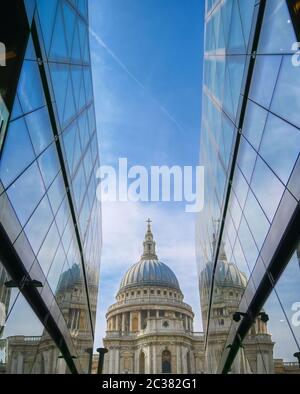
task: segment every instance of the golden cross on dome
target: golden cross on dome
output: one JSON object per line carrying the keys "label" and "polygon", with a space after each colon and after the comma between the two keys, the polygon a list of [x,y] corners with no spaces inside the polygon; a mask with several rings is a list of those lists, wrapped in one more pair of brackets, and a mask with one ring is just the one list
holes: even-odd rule
{"label": "golden cross on dome", "polygon": [[152,222],[149,217],[147,221],[146,221],[150,227],[150,223],[152,223]]}

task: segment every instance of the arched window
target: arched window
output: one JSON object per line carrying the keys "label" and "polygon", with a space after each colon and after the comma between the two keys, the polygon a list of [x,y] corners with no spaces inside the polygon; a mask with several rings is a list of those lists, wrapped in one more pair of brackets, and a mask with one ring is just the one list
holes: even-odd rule
{"label": "arched window", "polygon": [[170,351],[166,350],[165,349],[162,353],[162,373],[172,373],[171,368],[171,355]]}
{"label": "arched window", "polygon": [[145,356],[144,352],[142,352],[140,353],[139,362],[139,373],[141,374],[145,374]]}

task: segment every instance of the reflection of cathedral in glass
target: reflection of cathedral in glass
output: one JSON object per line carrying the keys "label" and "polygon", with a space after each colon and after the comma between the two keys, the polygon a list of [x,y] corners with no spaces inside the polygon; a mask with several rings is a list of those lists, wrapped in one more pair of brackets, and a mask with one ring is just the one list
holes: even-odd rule
{"label": "reflection of cathedral in glass", "polygon": [[[92,349],[93,345],[89,332],[89,319],[87,315],[85,293],[83,286],[83,282],[78,264],[73,264],[73,266],[61,274],[56,291],[56,299],[63,316],[67,324],[73,343],[77,350],[78,356],[85,372],[89,371],[90,356],[89,349]],[[5,373],[35,373],[39,374],[68,373],[67,367],[64,361],[60,358],[60,354],[58,349],[48,334],[45,331],[41,337],[12,336],[7,338],[7,346],[8,362]],[[97,286],[95,283],[94,286],[90,286],[89,291],[92,312],[96,314],[96,302]]]}
{"label": "reflection of cathedral in glass", "polygon": [[[198,215],[196,230],[196,251],[205,335],[206,371],[224,374],[249,368],[252,372],[299,373],[300,350],[299,295],[300,274],[297,248],[299,244],[300,212],[300,196],[299,181],[300,177],[299,90],[295,89],[295,83],[300,77],[300,68],[294,66],[291,54],[291,43],[299,42],[300,36],[299,26],[300,18],[299,2],[282,0],[250,1],[239,0],[233,1],[207,0],[205,10],[205,45],[200,154],[200,165],[205,167],[205,185],[204,208]],[[273,363],[269,362],[273,351]],[[228,317],[234,313],[234,320]]]}
{"label": "reflection of cathedral in glass", "polygon": [[2,2],[1,10],[7,23],[0,25],[1,39],[7,48],[6,67],[0,67],[0,296],[0,373],[67,372],[75,374],[88,372],[90,366],[88,362],[94,338],[96,296],[101,252],[101,207],[96,195],[95,173],[99,166],[99,160],[89,40],[89,9],[87,0],[74,1],[64,0],[20,0]]}
{"label": "reflection of cathedral in glass", "polygon": [[[205,363],[206,363],[205,370],[212,373],[217,373],[218,360],[221,356],[228,337],[229,330],[233,320],[233,315],[237,311],[247,284],[247,278],[245,274],[241,272],[235,264],[227,260],[223,244],[219,253],[219,258],[216,271],[213,275],[213,266],[211,262],[207,263],[200,277],[200,283],[201,305],[203,325],[206,328],[208,320],[208,312],[210,308],[210,325],[208,341],[210,350],[206,352]],[[256,321],[247,337],[240,348],[239,352],[231,369],[231,373],[266,373],[265,367],[269,373],[274,373],[273,360],[273,343],[267,329],[267,324],[259,317]],[[209,294],[210,288],[206,287],[206,283],[211,283],[214,275],[214,283],[212,301],[211,307],[209,308]]]}

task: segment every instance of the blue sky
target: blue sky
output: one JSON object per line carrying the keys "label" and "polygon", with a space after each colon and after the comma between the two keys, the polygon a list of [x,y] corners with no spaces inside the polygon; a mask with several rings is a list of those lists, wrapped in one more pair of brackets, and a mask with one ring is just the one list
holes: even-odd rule
{"label": "blue sky", "polygon": [[[91,49],[95,103],[100,146],[101,164],[117,165],[118,157],[127,157],[129,165],[197,165],[199,159],[203,38],[203,2],[199,0],[90,0]],[[148,215],[153,221],[153,230],[157,245],[157,255],[175,271],[185,296],[185,301],[191,304],[196,315],[194,329],[199,332],[201,325],[194,243],[194,215],[184,212],[184,203],[145,203],[117,202],[103,204],[103,244],[100,287],[96,332],[96,346],[104,335],[106,309],[112,303],[120,281],[128,268],[139,259]]]}

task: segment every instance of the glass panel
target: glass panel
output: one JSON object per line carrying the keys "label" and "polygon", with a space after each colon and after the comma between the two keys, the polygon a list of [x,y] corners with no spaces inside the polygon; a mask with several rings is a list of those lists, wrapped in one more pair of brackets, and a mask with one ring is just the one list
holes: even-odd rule
{"label": "glass panel", "polygon": [[244,255],[247,261],[249,267],[251,271],[254,267],[258,256],[258,252],[257,247],[254,241],[253,237],[245,220],[245,218],[242,218],[240,226],[238,233],[238,235]]}
{"label": "glass panel", "polygon": [[0,172],[1,180],[6,188],[21,172],[23,170],[34,160],[34,154],[32,146],[27,130],[23,117],[10,123],[8,130],[0,163]]}
{"label": "glass panel", "polygon": [[299,294],[300,272],[300,243],[297,248],[285,270],[279,280],[275,288],[282,307],[284,311],[287,322],[288,322],[297,342],[299,349],[300,347],[300,303]]}
{"label": "glass panel", "polygon": [[[37,60],[35,52],[33,43],[31,33],[29,37],[29,38],[25,55],[24,59],[26,60],[30,60],[35,61]],[[31,1],[33,0],[29,0]]]}
{"label": "glass panel", "polygon": [[246,1],[242,0],[238,0],[239,9],[242,23],[243,30],[246,46],[247,47],[248,46],[248,42],[251,29],[252,18],[254,9],[255,1],[256,0],[250,0]]}
{"label": "glass panel", "polygon": [[241,172],[238,167],[236,167],[233,182],[233,188],[235,192],[238,201],[241,208],[243,209],[245,203],[249,188],[249,186]]}
{"label": "glass panel", "polygon": [[63,234],[62,238],[61,238],[64,249],[67,255],[69,249],[72,238],[74,232],[73,227],[71,220],[70,218],[65,228],[64,234]]}
{"label": "glass panel", "polygon": [[27,115],[25,119],[29,132],[35,151],[36,155],[40,154],[42,150],[43,150],[52,142],[54,137],[47,109],[43,108],[33,112]]}
{"label": "glass panel", "polygon": [[249,94],[249,97],[266,108],[269,108],[273,94],[275,85],[277,78],[281,62],[282,57],[278,55],[276,56],[264,56],[260,55],[256,57],[255,63],[254,74],[253,76]]}
{"label": "glass panel", "polygon": [[57,229],[55,222],[53,222],[50,228],[41,248],[37,257],[40,265],[43,271],[45,276],[47,276],[50,267],[55,253],[59,242],[59,237]]}
{"label": "glass panel", "polygon": [[257,201],[253,195],[254,194],[250,191],[248,195],[244,210],[244,214],[245,216],[258,248],[260,250],[264,241],[270,226],[268,221],[263,212]]}
{"label": "glass panel", "polygon": [[265,125],[268,113],[260,107],[255,104],[249,100],[248,100],[246,113],[245,116],[243,128],[243,135],[246,137],[256,150],[258,150]]}
{"label": "glass panel", "polygon": [[293,56],[284,56],[273,99],[271,107],[271,110],[285,119],[292,123],[298,127],[300,127],[300,123],[299,116],[300,110],[299,93],[298,84],[294,81],[299,81],[300,75],[300,67],[295,65],[293,62]]}
{"label": "glass panel", "polygon": [[79,131],[82,149],[83,152],[89,140],[88,123],[87,114],[86,110],[80,117],[78,121]]}
{"label": "glass panel", "polygon": [[262,160],[258,157],[253,176],[251,187],[259,202],[267,216],[270,222],[272,221],[284,191],[284,186]]}
{"label": "glass panel", "polygon": [[18,94],[20,102],[22,108],[24,113],[26,113],[34,110],[45,105],[46,104],[44,96],[39,70],[36,62],[30,61],[25,60],[23,64],[22,70],[19,82],[18,89]]}
{"label": "glass panel", "polygon": [[58,160],[57,151],[56,147],[53,143],[39,158],[38,161],[41,172],[45,185],[46,189],[49,189],[48,188],[58,173],[60,168]]}
{"label": "glass panel", "polygon": [[275,363],[274,367],[282,367],[279,369],[284,369],[287,365],[284,363],[291,362],[295,362],[296,370],[299,368],[298,364],[297,359],[293,356],[295,352],[299,351],[299,347],[298,347],[289,325],[285,314],[278,300],[276,293],[273,291],[271,295],[264,306],[264,312],[268,314],[269,320],[267,324],[267,332],[269,332],[274,343],[273,356]]}
{"label": "glass panel", "polygon": [[26,10],[27,14],[27,17],[30,25],[32,22],[33,17],[35,8],[35,0],[27,0],[25,3]]}
{"label": "glass panel", "polygon": [[65,198],[59,209],[55,218],[58,228],[60,234],[62,235],[68,219],[70,215],[68,200],[66,196]]}
{"label": "glass panel", "polygon": [[56,13],[57,5],[57,0],[51,0],[51,2],[48,1],[50,0],[38,0],[37,3],[37,7],[40,21],[42,29],[42,32],[43,36],[46,50],[47,54],[50,47],[50,45],[52,34],[54,19]]}
{"label": "glass panel", "polygon": [[62,136],[63,136],[63,142],[64,148],[66,155],[66,159],[69,169],[70,175],[74,174],[73,173],[74,150],[75,140],[77,137],[77,122],[75,121],[65,130]]}
{"label": "glass panel", "polygon": [[[228,45],[227,49],[229,54],[242,54],[246,53],[246,49],[245,44],[242,27],[240,15],[238,2],[237,0],[233,0],[231,19],[231,25],[230,29]],[[249,9],[248,12],[249,14]]]}
{"label": "glass panel", "polygon": [[230,88],[232,96],[234,108],[234,118],[235,118],[237,111],[239,101],[240,97],[242,80],[243,76],[246,57],[244,56],[232,56],[227,59],[229,73],[230,81]]}
{"label": "glass panel", "polygon": [[5,325],[1,340],[5,343],[2,352],[1,351],[5,366],[5,373],[10,374],[18,374],[31,373],[35,352],[43,330],[43,326],[34,313],[21,293],[19,295],[5,324]]}
{"label": "glass panel", "polygon": [[59,245],[49,271],[47,275],[47,280],[52,291],[55,294],[58,282],[66,259],[65,254],[63,248],[61,244],[59,244]]}
{"label": "glass panel", "polygon": [[257,154],[249,143],[242,137],[240,143],[237,161],[240,169],[248,182],[250,182],[252,174],[256,160]]}
{"label": "glass panel", "polygon": [[64,184],[63,179],[61,174],[59,174],[54,181],[48,191],[48,196],[54,215],[55,215],[66,193]]}
{"label": "glass panel", "polygon": [[47,196],[45,196],[39,205],[29,221],[25,228],[25,232],[28,238],[34,252],[37,254],[38,251],[48,231],[52,221],[53,217],[48,200]]}
{"label": "glass panel", "polygon": [[235,228],[238,228],[241,219],[242,211],[240,207],[234,194],[235,193],[231,193],[229,209],[230,209],[231,214],[233,222],[234,222]]}
{"label": "glass panel", "polygon": [[76,15],[74,10],[68,3],[64,1],[62,4],[62,8],[66,33],[66,37],[68,49],[68,53],[70,57],[71,54],[72,44],[73,40],[74,30],[76,18]]}
{"label": "glass panel", "polygon": [[50,63],[49,65],[51,74],[52,84],[54,92],[56,105],[61,126],[63,125],[63,118],[65,101],[66,91],[67,93],[68,72],[69,66],[62,64]]}
{"label": "glass panel", "polygon": [[13,120],[18,117],[20,117],[23,113],[18,97],[18,95],[16,95],[11,115],[11,120]]}
{"label": "glass panel", "polygon": [[59,2],[58,5],[56,14],[55,19],[53,31],[52,35],[51,46],[49,54],[49,58],[52,60],[67,60],[68,56],[68,52],[65,34],[63,19],[62,17],[61,2]]}
{"label": "glass panel", "polygon": [[260,153],[273,170],[281,179],[285,184],[287,183],[294,166],[299,154],[300,148],[300,131],[294,127],[278,118],[270,114],[268,118],[266,129],[263,138],[260,149]]}
{"label": "glass panel", "polygon": [[84,177],[83,163],[81,163],[72,183],[73,189],[73,194],[75,198],[77,209],[79,211],[81,206],[82,200],[86,187],[85,176]]}
{"label": "glass panel", "polygon": [[78,111],[82,108],[82,106],[80,102],[80,96],[79,91],[80,93],[81,86],[83,82],[83,75],[82,68],[81,66],[77,66],[71,65],[70,68],[71,77],[72,79],[73,89],[75,93],[75,101],[76,107]]}
{"label": "glass panel", "polygon": [[38,168],[36,163],[33,163],[22,175],[21,177],[16,180],[8,190],[7,193],[12,204],[22,225],[24,225],[38,204],[45,192],[43,182]]}
{"label": "glass panel", "polygon": [[76,112],[75,101],[73,93],[73,89],[72,85],[71,76],[69,72],[68,77],[68,82],[67,87],[65,104],[64,113],[64,118],[63,116],[64,121],[63,126],[65,126],[71,119],[75,114]]}
{"label": "glass panel", "polygon": [[[258,53],[287,53],[291,51],[292,44],[297,41],[292,23],[291,22],[290,15],[287,7],[286,0],[278,0],[276,1],[267,1],[259,44]],[[276,36],[276,40],[272,38]]]}

